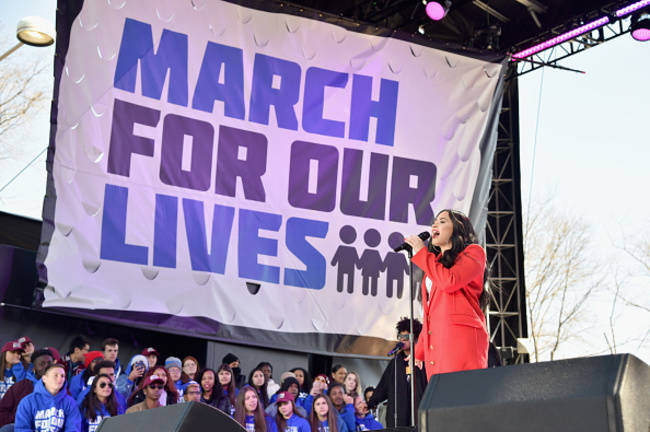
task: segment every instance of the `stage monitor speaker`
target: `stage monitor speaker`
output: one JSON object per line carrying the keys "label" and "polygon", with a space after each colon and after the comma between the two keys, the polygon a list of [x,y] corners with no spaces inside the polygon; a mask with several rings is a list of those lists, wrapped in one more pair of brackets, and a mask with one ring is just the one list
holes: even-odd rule
{"label": "stage monitor speaker", "polygon": [[144,431],[167,432],[191,432],[212,430],[222,432],[246,432],[242,426],[228,415],[217,409],[197,402],[189,402],[122,415],[105,419],[100,425],[96,432],[140,432]]}
{"label": "stage monitor speaker", "polygon": [[432,376],[418,410],[419,432],[452,431],[518,431],[534,432],[538,431],[569,432],[583,431],[596,432],[602,431],[615,432],[625,431],[648,432],[650,425],[650,367],[633,355],[626,354],[517,365],[436,375]]}

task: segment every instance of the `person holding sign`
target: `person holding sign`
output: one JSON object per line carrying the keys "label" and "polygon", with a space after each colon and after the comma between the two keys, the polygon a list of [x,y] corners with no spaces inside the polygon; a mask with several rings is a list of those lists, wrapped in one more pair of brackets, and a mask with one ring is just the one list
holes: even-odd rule
{"label": "person holding sign", "polygon": [[423,320],[423,328],[415,348],[415,362],[420,368],[424,362],[428,378],[435,374],[475,369],[486,368],[489,342],[485,318],[482,308],[488,301],[488,294],[484,288],[487,278],[485,250],[477,244],[478,240],[469,218],[461,212],[454,210],[443,210],[438,215],[431,228],[431,237],[428,250],[419,236],[410,236],[404,240],[413,248],[412,262],[424,271],[422,286]]}

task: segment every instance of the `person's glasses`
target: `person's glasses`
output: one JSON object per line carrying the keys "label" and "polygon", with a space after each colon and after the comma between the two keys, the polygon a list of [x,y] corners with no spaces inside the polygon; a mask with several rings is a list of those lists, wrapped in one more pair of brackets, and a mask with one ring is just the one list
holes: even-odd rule
{"label": "person's glasses", "polygon": [[316,382],[326,383],[326,380],[322,377],[318,377],[316,378],[315,379]]}
{"label": "person's glasses", "polygon": [[103,389],[107,386],[112,389],[114,388],[114,384],[113,383],[109,383],[103,382],[99,384],[99,387]]}
{"label": "person's glasses", "polygon": [[162,390],[164,387],[164,385],[160,384],[150,384],[149,387],[150,389],[155,390]]}
{"label": "person's glasses", "polygon": [[410,335],[408,334],[398,334],[397,336],[397,340],[402,341],[408,341]]}
{"label": "person's glasses", "polygon": [[190,395],[198,395],[202,393],[199,391],[187,391],[186,393]]}

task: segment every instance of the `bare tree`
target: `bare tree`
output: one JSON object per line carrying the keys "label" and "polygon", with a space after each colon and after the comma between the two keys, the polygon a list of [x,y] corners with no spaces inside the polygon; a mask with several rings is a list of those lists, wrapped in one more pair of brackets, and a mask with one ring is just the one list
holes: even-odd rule
{"label": "bare tree", "polygon": [[[35,61],[33,53],[24,53],[25,47],[9,56],[0,62],[0,159],[6,158],[18,150],[17,145],[24,136],[25,131],[24,127],[44,105],[49,93],[47,88],[48,82],[43,73],[46,69],[42,55],[37,55]],[[6,52],[15,43],[5,38],[0,41],[0,52]]]}
{"label": "bare tree", "polygon": [[590,241],[590,226],[583,218],[571,212],[553,205],[553,201],[549,198],[535,203],[525,217],[524,236],[526,292],[529,326],[529,333],[534,349],[533,357],[536,362],[546,357],[553,360],[562,345],[580,336],[580,327],[584,325],[583,314],[588,300],[601,286],[602,279],[597,276],[599,265],[589,253]]}

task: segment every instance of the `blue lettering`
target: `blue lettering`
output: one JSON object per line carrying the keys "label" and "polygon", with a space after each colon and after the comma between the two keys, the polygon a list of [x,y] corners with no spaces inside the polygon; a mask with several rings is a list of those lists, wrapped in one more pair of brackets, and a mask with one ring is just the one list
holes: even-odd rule
{"label": "blue lettering", "polygon": [[159,44],[158,51],[154,53],[152,29],[150,24],[127,18],[125,24],[115,72],[114,87],[131,93],[135,92],[138,61],[140,62],[142,94],[147,97],[160,100],[164,84],[169,71],[169,84],[168,101],[177,105],[188,106],[188,42],[187,35],[164,29]]}
{"label": "blue lettering", "polygon": [[303,105],[303,114],[302,121],[303,129],[308,132],[322,135],[343,138],[345,131],[345,123],[338,121],[323,118],[324,112],[324,87],[346,88],[349,74],[313,67],[307,70],[306,74]]}
{"label": "blue lettering", "polygon": [[178,198],[165,195],[157,194],[155,206],[153,260],[153,265],[158,267],[175,268],[176,264],[177,236],[178,205]]}
{"label": "blue lettering", "polygon": [[284,284],[303,288],[322,289],[325,285],[326,261],[322,254],[307,241],[307,237],[325,238],[328,231],[329,224],[326,222],[297,218],[291,218],[287,220],[286,231],[286,245],[288,249],[306,265],[306,270],[285,269],[284,276]]}
{"label": "blue lettering", "polygon": [[[199,74],[192,104],[192,108],[211,113],[213,112],[215,99],[224,103],[224,116],[244,120],[245,116],[244,89],[243,53],[241,49],[218,44],[212,42],[208,42]],[[220,83],[221,76],[224,84]]]}
{"label": "blue lettering", "polygon": [[377,118],[376,143],[384,145],[393,146],[397,111],[398,82],[385,79],[381,79],[380,96],[378,101],[373,101],[371,97],[372,93],[372,77],[360,75],[353,75],[352,96],[350,111],[350,125],[349,138],[357,140],[368,141],[370,117]]}
{"label": "blue lettering", "polygon": [[258,264],[258,255],[264,255],[273,257],[277,257],[278,247],[277,240],[259,236],[259,229],[278,232],[283,221],[280,215],[241,209],[239,213],[239,228],[238,251],[239,277],[245,279],[250,279],[274,283],[279,283],[280,269],[274,266]]}
{"label": "blue lettering", "polygon": [[220,206],[215,204],[214,209],[212,229],[212,236],[209,253],[208,251],[206,225],[204,215],[203,202],[189,199],[183,199],[183,206],[192,270],[224,274],[235,209],[231,207]]}
{"label": "blue lettering", "polygon": [[100,258],[116,261],[145,265],[148,263],[148,248],[144,246],[132,245],[126,243],[126,232],[128,188],[106,184],[103,211],[101,238]]}
{"label": "blue lettering", "polygon": [[[300,93],[301,67],[296,63],[256,53],[253,73],[250,106],[250,113],[249,120],[253,122],[268,125],[269,121],[270,107],[274,105],[278,127],[291,130],[298,130],[298,121],[294,109],[299,99]],[[280,78],[279,88],[273,88],[273,80],[276,76]]]}

